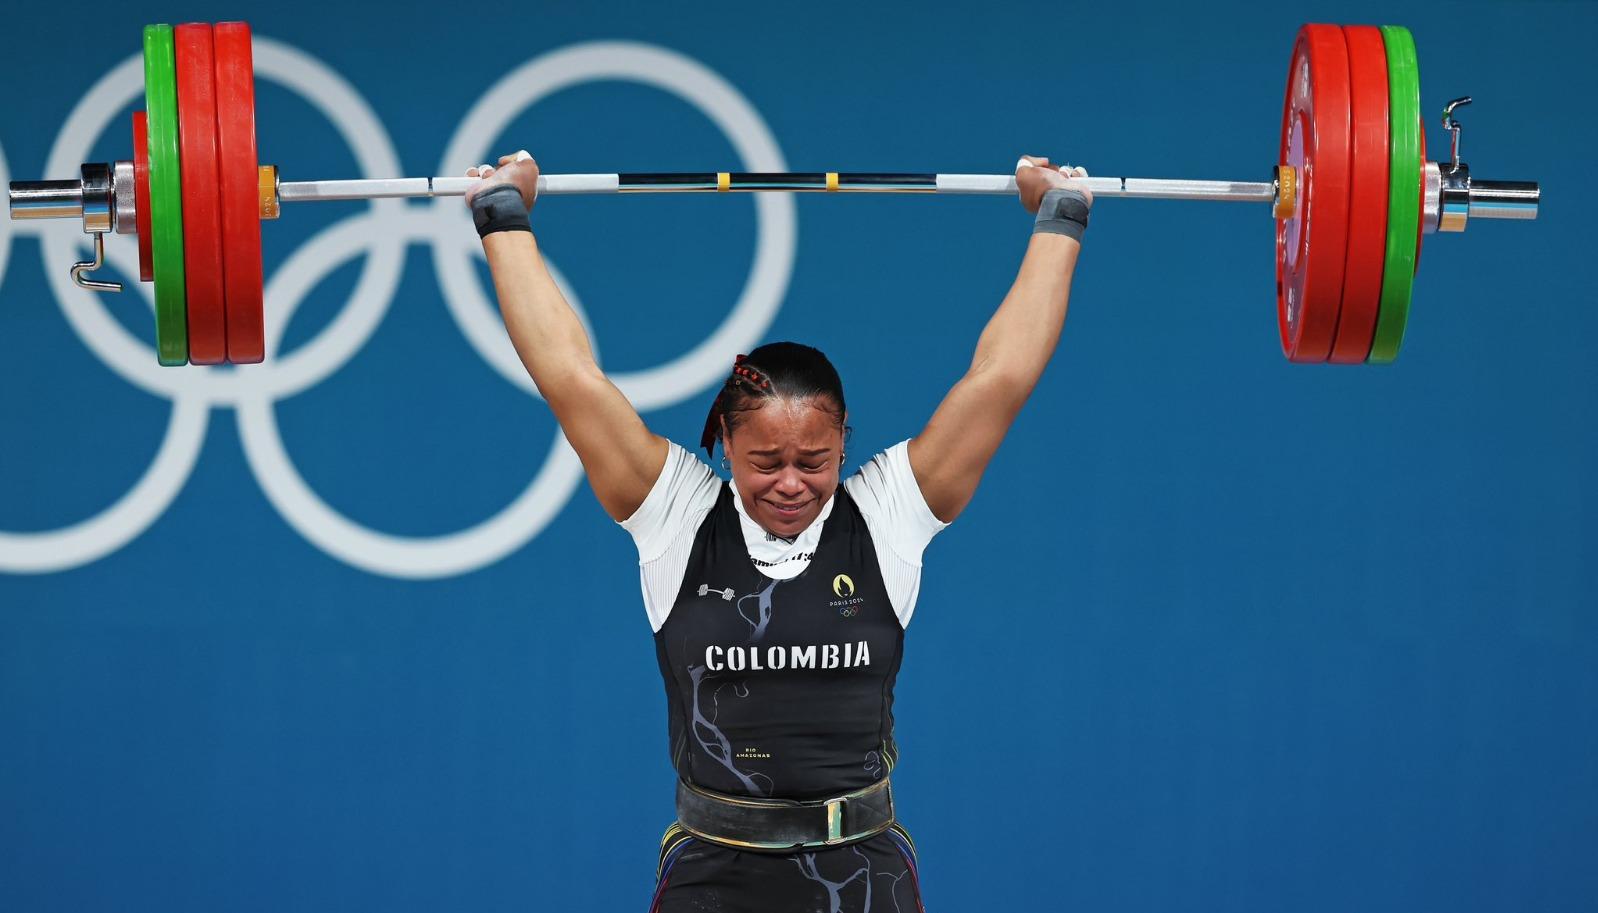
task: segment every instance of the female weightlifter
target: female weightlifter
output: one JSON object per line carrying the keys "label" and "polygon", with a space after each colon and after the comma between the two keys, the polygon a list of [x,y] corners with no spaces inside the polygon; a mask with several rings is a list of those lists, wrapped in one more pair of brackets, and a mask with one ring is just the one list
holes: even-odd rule
{"label": "female weightlifter", "polygon": [[922,552],[933,536],[962,512],[1011,423],[1038,381],[1057,343],[1092,198],[1077,170],[1027,156],[1016,166],[1020,200],[1037,221],[1016,280],[981,335],[971,365],[918,435],[877,455],[846,480],[839,479],[849,430],[840,376],[819,350],[794,343],[770,343],[736,358],[712,405],[700,443],[710,458],[719,442],[730,483],[686,449],[651,432],[593,359],[588,338],[541,259],[529,221],[539,171],[524,151],[467,172],[483,179],[466,197],[487,254],[505,324],[522,360],[580,458],[600,505],[632,535],[639,551],[642,587],[668,703],[678,817],[662,841],[652,912],[921,911],[914,847],[895,819],[888,774],[897,760],[891,711],[904,631],[917,603]]}

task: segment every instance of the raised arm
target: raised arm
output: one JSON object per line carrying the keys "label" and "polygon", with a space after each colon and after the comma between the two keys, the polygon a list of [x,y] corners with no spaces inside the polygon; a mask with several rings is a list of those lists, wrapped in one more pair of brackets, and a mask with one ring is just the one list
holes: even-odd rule
{"label": "raised arm", "polygon": [[[1069,233],[1041,230],[1033,234],[1013,286],[981,334],[969,369],[947,394],[922,432],[909,442],[910,462],[921,492],[936,517],[951,523],[969,502],[987,466],[1011,424],[1039,380],[1056,346],[1067,310],[1070,284],[1080,249],[1080,241]],[[1092,194],[1043,159],[1027,157],[1016,173],[1022,202],[1029,212],[1036,212],[1046,192],[1057,187],[1074,190],[1090,208]],[[1086,176],[1079,168],[1072,176]]]}
{"label": "raised arm", "polygon": [[[584,329],[547,270],[530,230],[496,230],[483,236],[483,243],[506,328],[522,361],[583,464],[589,482],[605,511],[618,522],[632,515],[643,502],[663,468],[668,449],[667,440],[650,432],[628,400],[598,367]],[[467,175],[486,178],[467,195],[468,206],[489,191],[516,204],[509,191],[495,189],[506,184],[519,191],[521,205],[530,210],[536,195],[538,168],[532,157],[522,153],[500,159],[500,168],[471,169]],[[492,215],[489,196],[473,212],[479,223]],[[509,224],[515,224],[515,213],[509,212]]]}

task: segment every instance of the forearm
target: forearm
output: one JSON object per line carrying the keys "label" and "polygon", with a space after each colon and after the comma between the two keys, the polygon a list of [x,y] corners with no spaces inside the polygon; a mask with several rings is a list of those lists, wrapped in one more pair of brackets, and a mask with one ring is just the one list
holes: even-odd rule
{"label": "forearm", "polygon": [[[1069,178],[1051,170],[1047,159],[1024,157],[1016,172],[1024,208],[1039,215],[1014,284],[980,335],[970,369],[944,398],[923,431],[910,442],[910,463],[927,505],[938,518],[949,523],[966,508],[987,465],[1051,359],[1066,315],[1071,282],[1092,201],[1091,193],[1068,186]],[[1073,176],[1086,177],[1084,169],[1068,169]]]}
{"label": "forearm", "polygon": [[536,195],[537,165],[525,151],[500,158],[500,169],[484,166],[468,170],[468,176],[486,180],[467,200],[482,241],[507,331],[527,371],[553,412],[567,440],[579,458],[596,496],[613,519],[622,520],[636,512],[660,475],[670,445],[650,431],[625,396],[598,368],[585,328],[560,291],[542,259],[527,216]]}
{"label": "forearm", "polygon": [[1070,286],[1080,249],[1079,242],[1064,235],[1038,232],[1032,236],[1015,282],[979,338],[967,377],[997,373],[1024,398],[1038,381],[1055,349],[1068,307]]}
{"label": "forearm", "polygon": [[558,386],[561,378],[577,372],[597,371],[590,342],[581,323],[555,283],[543,261],[533,235],[525,231],[502,231],[486,235],[483,242],[505,325],[519,356],[535,383],[546,395]]}

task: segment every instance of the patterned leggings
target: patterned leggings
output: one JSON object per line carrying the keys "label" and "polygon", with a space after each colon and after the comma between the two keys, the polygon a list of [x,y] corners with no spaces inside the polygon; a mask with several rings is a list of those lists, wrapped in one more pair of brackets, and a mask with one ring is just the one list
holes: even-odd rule
{"label": "patterned leggings", "polygon": [[651,913],[897,913],[925,913],[921,903],[914,846],[907,833],[899,825],[860,843],[812,851],[777,854],[748,852],[718,845],[693,837],[674,822],[663,838]]}

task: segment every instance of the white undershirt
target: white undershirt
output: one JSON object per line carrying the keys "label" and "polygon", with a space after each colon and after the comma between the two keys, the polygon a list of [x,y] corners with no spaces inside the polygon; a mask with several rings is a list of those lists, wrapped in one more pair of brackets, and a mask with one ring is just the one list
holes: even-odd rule
{"label": "white undershirt", "polygon": [[[697,531],[718,498],[723,480],[705,463],[676,443],[670,443],[665,466],[642,505],[620,525],[632,535],[640,555],[640,577],[645,606],[654,632],[663,626],[680,590]],[[842,484],[854,500],[870,532],[890,601],[902,626],[908,626],[919,592],[922,553],[933,537],[947,526],[933,515],[912,473],[906,441],[893,446],[863,465]],[[836,499],[829,499],[816,519],[792,541],[772,536],[748,517],[735,489],[734,500],[748,553],[757,570],[771,579],[793,579],[808,566]]]}

